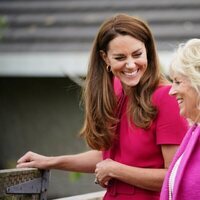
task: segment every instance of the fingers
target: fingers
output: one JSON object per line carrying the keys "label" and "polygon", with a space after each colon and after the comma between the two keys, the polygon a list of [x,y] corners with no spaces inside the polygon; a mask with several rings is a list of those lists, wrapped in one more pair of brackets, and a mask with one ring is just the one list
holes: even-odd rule
{"label": "fingers", "polygon": [[31,162],[26,162],[24,163],[20,163],[16,165],[16,168],[31,168],[35,165]]}
{"label": "fingers", "polygon": [[104,160],[96,164],[95,175],[96,173],[96,179],[95,179],[97,184],[98,184],[105,188],[108,187],[109,183],[109,181],[113,178],[110,175],[110,171],[112,170],[111,165],[112,167],[113,161],[111,159],[107,159],[105,160]]}
{"label": "fingers", "polygon": [[96,177],[95,178],[94,183],[97,184],[98,184],[104,188],[108,188],[107,187],[109,184],[109,180],[105,180],[108,179],[111,179],[107,177],[104,181],[103,179],[101,180],[100,178]]}
{"label": "fingers", "polygon": [[33,152],[29,152],[31,151],[28,152],[17,161],[18,164],[28,162],[32,161],[31,160],[31,159]]}
{"label": "fingers", "polygon": [[109,182],[109,180],[112,178],[110,177],[103,173],[104,174],[102,174],[100,169],[96,168],[95,171],[96,176],[95,177],[95,182],[94,180],[95,184],[98,184],[104,188],[106,188],[108,186]]}
{"label": "fingers", "polygon": [[37,164],[37,160],[38,154],[34,153],[30,151],[28,152],[17,161],[17,163],[16,167],[19,168],[38,168]]}

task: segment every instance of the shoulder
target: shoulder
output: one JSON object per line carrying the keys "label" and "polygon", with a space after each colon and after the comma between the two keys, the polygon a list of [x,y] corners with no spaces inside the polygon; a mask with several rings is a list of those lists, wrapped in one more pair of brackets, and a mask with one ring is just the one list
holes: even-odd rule
{"label": "shoulder", "polygon": [[171,88],[171,85],[159,85],[153,93],[152,98],[154,104],[159,105],[163,103],[170,103],[170,102],[174,103],[176,102],[177,104],[175,97],[169,95],[169,92]]}
{"label": "shoulder", "polygon": [[185,134],[188,129],[188,124],[185,118],[180,115],[180,112],[178,104],[175,97],[169,95],[169,90],[170,92],[171,85],[164,85],[166,86],[161,86],[156,89],[153,95],[153,102],[156,107],[158,112],[157,114],[156,121],[157,139],[157,143],[160,144],[180,144]]}
{"label": "shoulder", "polygon": [[155,90],[153,93],[153,96],[158,97],[166,96],[167,95],[168,97],[169,93],[170,89],[171,89],[171,85],[159,85]]}

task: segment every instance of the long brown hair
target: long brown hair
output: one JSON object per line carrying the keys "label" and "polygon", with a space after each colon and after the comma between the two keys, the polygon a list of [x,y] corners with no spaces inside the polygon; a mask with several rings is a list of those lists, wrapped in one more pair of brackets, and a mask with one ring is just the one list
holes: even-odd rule
{"label": "long brown hair", "polygon": [[119,120],[116,114],[118,103],[113,87],[113,74],[108,72],[106,69],[106,65],[100,54],[102,50],[107,53],[109,46],[109,42],[119,35],[129,35],[143,42],[145,45],[147,53],[148,65],[147,69],[137,86],[128,88],[127,94],[129,97],[128,106],[127,110],[130,118],[136,126],[143,128],[148,128],[153,120],[156,116],[157,112],[156,108],[152,105],[151,98],[153,92],[157,86],[162,76],[159,70],[159,66],[153,37],[147,24],[141,20],[137,18],[123,14],[119,14],[109,19],[102,24],[96,37],[93,43],[88,69],[83,96],[85,107],[85,119],[83,127],[81,131],[81,135],[84,136],[89,146],[94,149],[100,150],[109,149],[112,145],[113,140],[117,124]]}

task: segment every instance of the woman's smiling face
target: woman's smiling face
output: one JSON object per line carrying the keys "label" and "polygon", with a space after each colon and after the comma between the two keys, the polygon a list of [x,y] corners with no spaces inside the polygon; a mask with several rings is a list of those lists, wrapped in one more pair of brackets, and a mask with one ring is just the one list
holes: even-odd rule
{"label": "woman's smiling face", "polygon": [[134,86],[138,84],[141,78],[145,72],[147,68],[147,56],[146,49],[144,43],[139,40],[138,40],[131,36],[127,35],[120,35],[109,42],[107,54],[103,52],[102,56],[107,65],[109,65],[113,74],[120,79],[122,83],[128,86]]}
{"label": "woman's smiling face", "polygon": [[193,120],[194,122],[199,111],[198,108],[199,96],[196,90],[192,87],[190,82],[187,77],[180,74],[174,72],[173,76],[172,77],[173,82],[172,87],[169,93],[171,95],[175,96],[177,101],[179,105],[180,110],[180,114],[184,116]]}

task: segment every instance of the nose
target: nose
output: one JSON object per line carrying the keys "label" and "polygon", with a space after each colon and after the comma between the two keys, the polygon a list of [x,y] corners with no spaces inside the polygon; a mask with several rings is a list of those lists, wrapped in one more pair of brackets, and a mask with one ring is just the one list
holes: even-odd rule
{"label": "nose", "polygon": [[169,95],[173,96],[176,95],[177,92],[176,91],[174,87],[174,86],[173,84],[169,92]]}
{"label": "nose", "polygon": [[129,59],[126,63],[126,67],[128,68],[132,68],[135,67],[135,61],[133,59]]}

